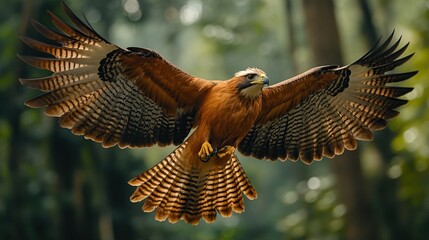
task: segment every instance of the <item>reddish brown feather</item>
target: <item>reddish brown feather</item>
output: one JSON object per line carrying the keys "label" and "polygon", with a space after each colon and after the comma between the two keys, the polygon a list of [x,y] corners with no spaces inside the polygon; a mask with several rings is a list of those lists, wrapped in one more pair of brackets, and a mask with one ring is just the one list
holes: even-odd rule
{"label": "reddish brown feather", "polygon": [[279,117],[294,108],[302,102],[309,96],[317,91],[324,89],[331,83],[339,78],[339,74],[332,71],[325,72],[321,70],[325,67],[318,67],[307,71],[304,73],[285,81],[267,88],[263,89],[263,108],[259,115],[259,119],[257,120],[257,124],[263,124],[271,120]]}
{"label": "reddish brown feather", "polygon": [[217,212],[225,217],[229,217],[234,212],[240,213],[244,211],[244,207],[243,194],[250,199],[256,198],[256,192],[251,185],[239,163],[237,158],[234,156],[223,165],[206,169],[189,164],[192,163],[199,163],[199,159],[191,159],[197,156],[193,154],[189,154],[188,143],[185,142],[166,158],[146,172],[129,181],[129,185],[138,187],[130,198],[132,202],[138,202],[146,200],[141,210],[148,212],[156,210],[155,218],[160,221],[167,220],[172,223],[175,223],[181,219],[188,223],[197,225],[202,217],[208,223],[214,222],[216,218]]}
{"label": "reddish brown feather", "polygon": [[263,89],[263,106],[258,119],[253,129],[240,144],[239,150],[245,154],[254,156],[258,158],[281,159],[301,160],[307,163],[320,159],[322,155],[328,157],[342,154],[345,149],[352,150],[358,146],[356,140],[373,140],[373,131],[385,128],[387,124],[386,120],[399,114],[395,109],[408,101],[398,98],[411,91],[413,88],[386,86],[386,84],[405,80],[415,75],[417,71],[405,73],[389,73],[393,69],[409,60],[413,54],[400,58],[407,48],[408,44],[398,49],[400,39],[391,45],[392,34],[385,42],[374,48],[356,62],[344,67],[329,66],[314,68],[302,74],[267,88]]}
{"label": "reddish brown feather", "polygon": [[[187,110],[194,107],[196,103],[200,102],[202,98],[205,94],[214,84],[209,81],[193,77],[172,65],[162,58],[148,58],[142,57],[138,52],[124,55],[121,58],[124,68],[124,73],[130,80],[135,81],[136,85],[140,88],[143,93],[165,108],[170,114],[176,114],[176,109],[181,108]],[[149,51],[145,49],[141,49],[141,51]]]}
{"label": "reddish brown feather", "polygon": [[29,107],[46,107],[45,113],[51,116],[61,117],[61,126],[70,128],[74,134],[82,135],[97,142],[102,142],[106,148],[117,144],[121,147],[135,147],[150,146],[156,143],[162,145],[173,144],[180,144],[191,130],[194,119],[195,109],[203,95],[213,84],[201,79],[197,79],[176,68],[152,51],[145,49],[131,48],[127,50],[121,49],[107,41],[79,19],[64,3],[64,10],[73,24],[70,24],[49,12],[50,19],[59,32],[52,30],[33,20],[34,27],[43,35],[57,44],[50,44],[23,37],[23,42],[36,50],[54,56],[46,57],[20,56],[24,61],[33,66],[54,72],[52,76],[35,79],[19,79],[23,85],[41,90],[48,93],[25,102]]}
{"label": "reddish brown feather", "polygon": [[[55,72],[51,77],[35,79],[21,79],[22,84],[49,92],[26,103],[32,107],[46,107],[45,114],[60,117],[61,127],[70,128],[73,133],[102,143],[104,147],[139,147],[182,143],[192,127],[198,126],[192,141],[188,140],[157,165],[128,182],[137,187],[130,200],[134,202],[145,200],[142,210],[149,212],[156,210],[155,219],[162,221],[167,219],[174,224],[181,219],[192,224],[197,224],[202,217],[206,222],[214,222],[218,213],[227,217],[244,211],[243,193],[250,199],[256,198],[256,194],[234,154],[220,159],[216,158],[204,164],[196,155],[203,141],[212,141],[216,146],[235,145],[243,139],[239,147],[242,153],[260,158],[301,160],[306,163],[341,154],[346,150],[357,149],[357,140],[372,140],[374,131],[386,127],[386,120],[398,114],[394,109],[407,102],[398,98],[411,90],[411,88],[386,86],[387,83],[403,81],[417,72],[394,74],[388,72],[410,59],[412,54],[399,59],[409,44],[397,50],[399,40],[391,45],[393,34],[380,46],[375,48],[354,63],[345,67],[329,66],[319,67],[263,90],[261,98],[249,99],[238,91],[237,82],[243,78],[238,76],[224,82],[218,81],[211,82],[191,76],[166,61],[156,52],[142,48],[121,49],[107,41],[79,19],[64,3],[64,10],[74,25],[69,24],[49,12],[52,22],[60,32],[53,31],[34,21],[34,26],[42,35],[56,42],[56,46],[23,37],[23,42],[38,51],[52,55],[54,58],[21,57],[28,64]],[[227,120],[229,125],[241,127],[232,130],[223,120]],[[222,112],[218,112],[218,106],[222,106]],[[189,142],[192,148],[185,148]]]}

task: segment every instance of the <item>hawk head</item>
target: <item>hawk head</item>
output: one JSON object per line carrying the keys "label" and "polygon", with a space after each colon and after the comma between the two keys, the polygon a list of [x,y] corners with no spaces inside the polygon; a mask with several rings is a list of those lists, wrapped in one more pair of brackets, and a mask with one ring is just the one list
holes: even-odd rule
{"label": "hawk head", "polygon": [[240,71],[236,73],[235,73],[234,77],[238,80],[237,83],[237,87],[240,93],[246,97],[255,98],[259,96],[264,85],[268,85],[269,84],[269,80],[265,72],[259,69],[255,68],[247,68],[246,70]]}

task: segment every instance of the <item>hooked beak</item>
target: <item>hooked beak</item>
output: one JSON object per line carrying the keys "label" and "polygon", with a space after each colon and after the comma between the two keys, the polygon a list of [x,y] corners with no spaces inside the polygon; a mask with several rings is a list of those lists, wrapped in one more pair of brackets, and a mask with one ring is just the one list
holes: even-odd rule
{"label": "hooked beak", "polygon": [[251,84],[256,84],[265,85],[269,85],[269,78],[267,76],[263,75],[262,77],[261,75],[261,78],[257,80],[251,82]]}

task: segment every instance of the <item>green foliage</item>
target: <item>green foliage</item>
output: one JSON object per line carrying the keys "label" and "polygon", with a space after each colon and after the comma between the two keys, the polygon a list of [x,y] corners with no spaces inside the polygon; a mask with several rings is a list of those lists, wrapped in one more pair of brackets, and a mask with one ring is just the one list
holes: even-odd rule
{"label": "green foliage", "polygon": [[[154,221],[154,215],[140,212],[141,204],[130,203],[128,199],[134,189],[126,184],[127,180],[152,166],[170,152],[172,147],[137,150],[104,149],[98,144],[87,141],[59,127],[56,120],[44,116],[41,110],[28,109],[22,103],[37,93],[19,86],[18,78],[40,77],[47,73],[30,68],[16,58],[17,53],[34,54],[17,40],[19,33],[40,38],[29,25],[30,16],[49,26],[46,8],[62,16],[58,0],[28,1],[9,0],[0,2],[0,103],[0,239],[248,239],[342,239],[347,225],[344,215],[348,212],[338,197],[328,160],[308,166],[298,163],[270,163],[243,157],[239,158],[260,195],[256,201],[246,201],[246,212],[227,219],[219,217],[215,225],[202,223],[197,227],[187,225],[182,222],[174,224]],[[299,62],[299,70],[309,69],[309,54],[306,45],[301,5],[293,0],[294,39],[298,40],[294,57],[288,52],[287,43],[292,39],[287,34],[284,1],[222,1],[183,0],[179,1],[132,0],[112,1],[97,0],[89,1],[66,1],[79,15],[83,12],[91,23],[102,35],[121,46],[138,46],[156,49],[167,59],[192,74],[211,79],[224,79],[249,66],[260,67],[268,73],[274,83],[293,75],[292,62]],[[407,96],[410,102],[400,109],[401,114],[389,124],[394,136],[391,146],[393,150],[392,157],[383,160],[376,153],[386,150],[367,145],[359,147],[372,161],[363,161],[372,201],[380,227],[380,239],[387,239],[393,235],[391,229],[397,227],[411,239],[424,239],[428,236],[429,214],[429,112],[429,80],[429,30],[427,23],[429,19],[427,2],[419,0],[403,1],[399,0],[387,1],[378,0],[371,3],[375,24],[384,35],[395,28],[405,41],[411,41],[409,52],[416,52],[415,57],[400,70],[406,71],[419,70],[419,74],[404,84],[416,88]],[[368,49],[364,40],[359,11],[354,0],[338,1],[336,5],[345,59],[354,59]],[[392,195],[383,195],[385,188],[393,186],[393,205],[384,201]],[[399,226],[393,226],[385,213],[396,212]]]}

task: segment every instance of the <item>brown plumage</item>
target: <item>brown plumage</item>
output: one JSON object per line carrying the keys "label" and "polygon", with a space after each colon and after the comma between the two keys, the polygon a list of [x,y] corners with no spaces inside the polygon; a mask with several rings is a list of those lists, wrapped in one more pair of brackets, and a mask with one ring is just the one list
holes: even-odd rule
{"label": "brown plumage", "polygon": [[173,223],[181,219],[196,225],[202,217],[206,222],[214,222],[218,213],[225,216],[244,211],[243,193],[249,199],[255,199],[257,194],[247,178],[235,154],[236,147],[243,154],[266,159],[300,159],[306,163],[341,154],[345,149],[352,150],[357,147],[357,140],[372,140],[372,132],[384,128],[387,120],[399,114],[394,109],[408,102],[398,98],[413,89],[386,85],[405,80],[417,72],[395,73],[389,72],[408,60],[412,55],[400,58],[408,44],[398,49],[400,40],[392,44],[393,33],[383,44],[377,46],[353,64],[341,67],[335,66],[326,66],[314,68],[302,74],[269,87],[263,87],[268,83],[266,75],[261,69],[251,68],[236,73],[231,79],[223,81],[210,81],[189,75],[166,61],[156,52],[142,48],[121,48],[107,41],[77,18],[67,6],[63,5],[64,9],[74,26],[65,23],[53,14],[48,13],[59,32],[53,31],[34,21],[33,25],[40,33],[58,45],[51,45],[24,37],[22,39],[28,46],[53,56],[49,58],[20,56],[28,64],[53,72],[52,76],[36,79],[20,79],[23,85],[38,89],[47,93],[26,102],[28,106],[36,108],[45,107],[46,115],[59,117],[61,126],[70,129],[73,133],[100,143],[105,147],[117,145],[122,148],[148,147],[157,144],[162,146],[170,144],[178,145],[177,149],[155,166],[128,182],[137,188],[131,198],[132,203],[146,200],[142,208],[146,212],[156,211],[155,219],[162,221],[166,219]]}

